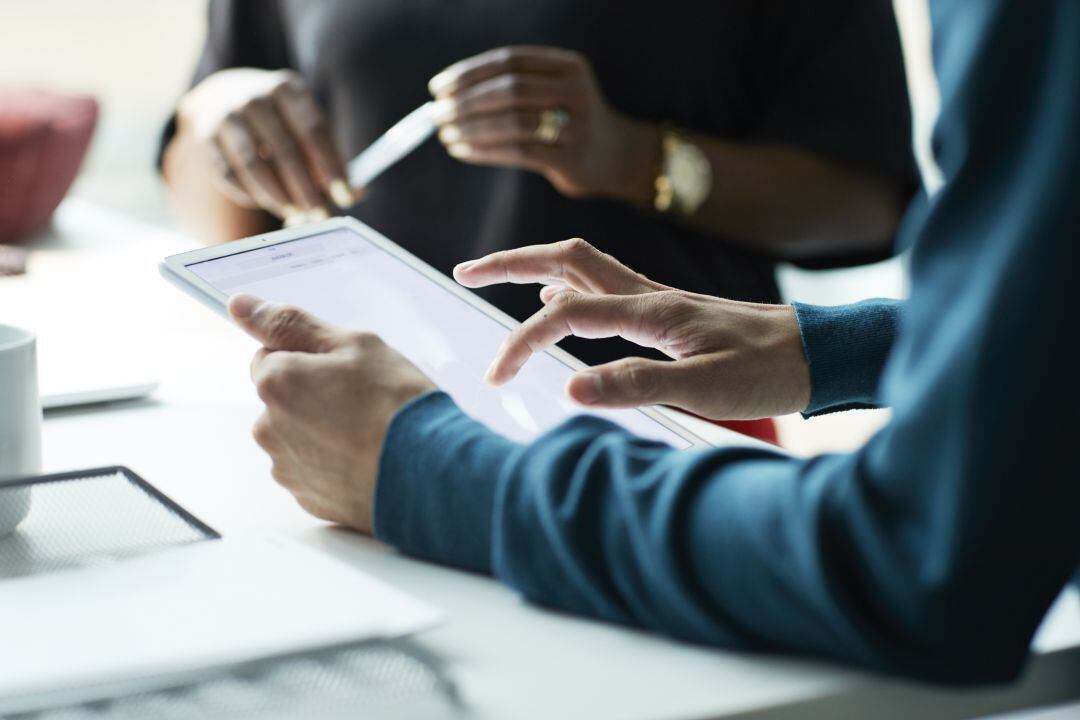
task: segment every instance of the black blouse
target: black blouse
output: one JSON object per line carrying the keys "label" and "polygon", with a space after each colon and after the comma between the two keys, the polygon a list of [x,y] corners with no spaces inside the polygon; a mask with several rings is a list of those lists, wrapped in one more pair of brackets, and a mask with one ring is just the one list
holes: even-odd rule
{"label": "black blouse", "polygon": [[[436,72],[463,58],[508,44],[542,44],[578,50],[590,58],[606,98],[624,113],[734,140],[787,143],[906,181],[913,179],[908,102],[897,30],[890,0],[493,0],[211,0],[209,34],[195,80],[227,67],[294,68],[305,77],[332,118],[340,149],[350,158],[406,113],[428,99],[426,83]],[[580,236],[655,280],[687,290],[751,301],[777,301],[773,259],[662,217],[612,202],[562,198],[543,177],[523,171],[468,166],[450,158],[437,142],[431,141],[372,183],[367,199],[353,210],[354,215],[446,273],[458,262],[498,250]],[[523,319],[540,307],[536,287],[502,286],[481,292],[506,312]],[[563,346],[592,364],[648,350],[619,341],[568,341]]]}

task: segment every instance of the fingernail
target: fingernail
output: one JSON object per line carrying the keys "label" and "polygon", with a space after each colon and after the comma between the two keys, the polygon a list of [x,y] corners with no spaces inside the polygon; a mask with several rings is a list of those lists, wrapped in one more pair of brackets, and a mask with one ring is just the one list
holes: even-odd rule
{"label": "fingernail", "polygon": [[479,261],[474,259],[469,261],[462,262],[455,266],[454,271],[455,275],[458,272],[465,272]]}
{"label": "fingernail", "polygon": [[496,366],[494,360],[489,366],[486,371],[484,377],[484,381],[488,384],[494,385],[495,372]]}
{"label": "fingernail", "polygon": [[451,124],[443,127],[439,132],[440,141],[447,145],[455,144],[460,142],[462,138],[462,132],[459,126]]}
{"label": "fingernail", "polygon": [[346,180],[342,178],[338,178],[331,181],[329,185],[329,192],[332,200],[340,209],[344,210],[352,207],[355,203],[355,197]]}
{"label": "fingernail", "polygon": [[459,142],[449,146],[448,151],[451,156],[455,158],[461,159],[469,157],[473,152],[472,146],[466,143]]}
{"label": "fingernail", "polygon": [[330,217],[330,212],[325,208],[321,207],[317,207],[307,212],[305,222],[311,223],[324,221]]}
{"label": "fingernail", "polygon": [[451,99],[441,99],[434,102],[432,108],[432,116],[437,125],[444,125],[455,120],[457,116],[457,103]]}
{"label": "fingernail", "polygon": [[252,295],[245,293],[240,293],[229,298],[228,307],[229,311],[234,317],[241,318],[247,318],[251,317],[262,303],[260,299]]}
{"label": "fingernail", "polygon": [[586,405],[592,405],[598,403],[603,397],[602,378],[598,373],[590,372],[583,372],[575,376],[582,379],[577,384],[578,389],[575,399],[579,402]]}
{"label": "fingernail", "polygon": [[429,80],[428,87],[430,94],[434,96],[451,90],[454,83],[456,81],[457,73],[453,72],[448,69],[440,72]]}
{"label": "fingernail", "polygon": [[283,208],[284,221],[285,227],[293,227],[304,223],[306,219],[306,214],[299,206],[289,204]]}

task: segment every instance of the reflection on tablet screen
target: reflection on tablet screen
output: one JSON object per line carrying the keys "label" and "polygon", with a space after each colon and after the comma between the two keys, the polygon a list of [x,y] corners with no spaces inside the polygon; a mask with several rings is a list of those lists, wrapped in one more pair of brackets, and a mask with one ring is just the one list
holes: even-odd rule
{"label": "reflection on tablet screen", "polygon": [[417,365],[458,403],[465,412],[506,436],[519,441],[531,440],[574,414],[588,413],[614,420],[634,433],[685,448],[690,443],[643,413],[633,410],[587,411],[573,404],[565,395],[565,383],[574,370],[548,354],[534,355],[514,380],[497,389],[487,385],[481,378],[509,331],[498,322],[354,231],[345,228],[186,266],[195,274],[227,295],[245,292],[273,301],[297,305],[326,320],[342,326],[374,332]]}

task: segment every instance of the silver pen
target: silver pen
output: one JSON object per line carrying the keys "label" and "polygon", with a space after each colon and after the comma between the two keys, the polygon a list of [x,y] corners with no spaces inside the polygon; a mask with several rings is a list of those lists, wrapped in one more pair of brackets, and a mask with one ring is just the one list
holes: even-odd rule
{"label": "silver pen", "polygon": [[385,171],[408,155],[435,133],[436,129],[434,102],[429,101],[407,115],[390,128],[363,151],[347,163],[347,172],[349,184],[356,189],[365,187]]}
{"label": "silver pen", "polygon": [[[435,133],[437,126],[435,119],[435,105],[433,101],[429,101],[411,112],[391,127],[360,153],[346,164],[347,180],[352,189],[363,189],[384,172],[408,155]],[[317,214],[299,212],[284,219],[284,227],[293,227],[326,219],[325,212]],[[348,188],[340,188],[343,193],[349,193]]]}

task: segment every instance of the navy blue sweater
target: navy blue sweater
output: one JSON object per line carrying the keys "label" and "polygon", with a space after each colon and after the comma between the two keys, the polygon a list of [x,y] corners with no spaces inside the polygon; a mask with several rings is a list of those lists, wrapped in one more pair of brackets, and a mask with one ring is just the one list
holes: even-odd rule
{"label": "navy blue sweater", "polygon": [[376,490],[376,533],[405,552],[495,575],[534,601],[611,621],[634,624],[698,642],[816,654],[919,677],[957,682],[1010,680],[1018,673],[1040,619],[1080,562],[1080,484],[1074,451],[1078,377],[1067,334],[1076,330],[1069,280],[1080,268],[1080,6],[1076,0],[932,0],[935,62],[943,100],[933,148],[947,182],[941,192],[912,211],[902,242],[911,252],[912,292],[902,315],[882,301],[841,309],[798,307],[813,381],[812,411],[885,404],[894,408],[891,423],[857,452],[796,460],[759,449],[676,451],[593,418],[576,417],[527,446],[511,443],[463,415],[446,395],[431,393],[400,411],[389,429]]}

